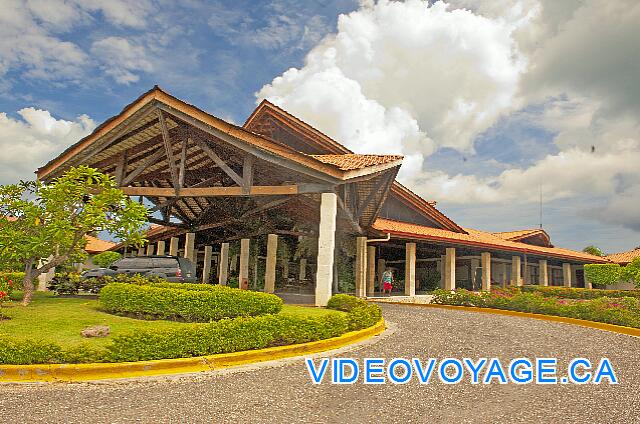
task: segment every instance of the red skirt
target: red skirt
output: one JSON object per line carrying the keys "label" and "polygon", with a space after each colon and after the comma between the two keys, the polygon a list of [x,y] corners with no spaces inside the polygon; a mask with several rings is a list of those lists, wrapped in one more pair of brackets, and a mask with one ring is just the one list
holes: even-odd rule
{"label": "red skirt", "polygon": [[383,285],[383,290],[392,290],[392,284],[389,282],[384,282]]}

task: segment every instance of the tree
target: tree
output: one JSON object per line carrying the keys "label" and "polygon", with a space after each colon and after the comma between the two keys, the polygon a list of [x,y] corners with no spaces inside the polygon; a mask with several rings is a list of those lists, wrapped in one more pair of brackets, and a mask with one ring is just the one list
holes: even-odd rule
{"label": "tree", "polygon": [[630,263],[625,266],[622,270],[622,280],[633,282],[636,286],[636,287],[640,288],[640,257],[637,257]]}
{"label": "tree", "polygon": [[601,257],[605,255],[604,254],[601,249],[593,245],[592,245],[585,247],[583,250],[583,252],[593,255]]}
{"label": "tree", "polygon": [[615,284],[620,280],[622,269],[619,264],[584,264],[584,275],[587,281],[591,282],[593,286],[602,288],[606,286]]}
{"label": "tree", "polygon": [[94,255],[91,259],[94,265],[102,268],[106,268],[116,261],[121,259],[122,255],[120,253],[111,251],[107,251]]}
{"label": "tree", "polygon": [[25,271],[23,286],[24,293],[23,306],[30,303],[34,291],[33,280],[41,274],[57,266],[71,261],[78,262],[86,257],[84,250],[86,234],[104,230],[128,244],[139,246],[144,242],[143,227],[146,222],[147,211],[143,205],[133,201],[120,190],[113,178],[87,166],[79,166],[68,170],[64,175],[49,183],[30,181],[0,187],[0,263],[21,263]]}

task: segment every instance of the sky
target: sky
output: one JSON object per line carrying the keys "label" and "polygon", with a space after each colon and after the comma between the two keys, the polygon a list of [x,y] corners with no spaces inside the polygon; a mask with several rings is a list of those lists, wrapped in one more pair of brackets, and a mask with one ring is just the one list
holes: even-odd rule
{"label": "sky", "polygon": [[462,226],[498,232],[539,226],[542,198],[542,224],[556,246],[580,249],[593,243],[607,252],[625,251],[640,245],[640,29],[640,3],[634,0],[466,0],[434,1],[276,0],[271,1],[67,0],[0,1],[0,185],[34,177],[35,170],[156,84],[174,95],[228,121],[241,125],[259,101],[265,97],[359,153],[388,153],[405,155],[399,180],[426,199],[438,201],[438,208]]}

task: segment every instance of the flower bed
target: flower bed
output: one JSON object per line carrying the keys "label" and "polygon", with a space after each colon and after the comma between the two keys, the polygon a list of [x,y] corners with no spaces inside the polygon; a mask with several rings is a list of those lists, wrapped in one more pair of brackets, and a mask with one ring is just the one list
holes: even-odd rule
{"label": "flower bed", "polygon": [[360,301],[349,307],[345,314],[337,313],[315,316],[274,315],[270,314],[254,317],[240,317],[204,323],[181,324],[177,327],[143,330],[112,337],[105,346],[90,346],[86,344],[65,348],[54,342],[37,340],[21,339],[0,336],[0,364],[78,363],[99,362],[119,362],[201,356],[219,353],[225,353],[308,342],[335,337],[350,331],[366,328],[376,324],[382,318],[379,306]]}
{"label": "flower bed", "polygon": [[544,297],[541,293],[533,292],[527,293],[515,288],[496,289],[491,292],[482,292],[476,293],[465,290],[457,290],[453,292],[438,290],[434,292],[434,303],[441,304],[490,308],[509,310],[568,317],[631,327],[640,328],[640,299],[631,297],[617,298],[601,297],[589,300],[585,299],[563,299],[555,297]]}
{"label": "flower bed", "polygon": [[543,286],[527,285],[521,287],[522,291],[525,292],[540,293],[547,297],[556,297],[570,299],[596,299],[602,297],[618,298],[629,297],[640,298],[640,290],[615,290],[595,289],[575,288],[551,286]]}

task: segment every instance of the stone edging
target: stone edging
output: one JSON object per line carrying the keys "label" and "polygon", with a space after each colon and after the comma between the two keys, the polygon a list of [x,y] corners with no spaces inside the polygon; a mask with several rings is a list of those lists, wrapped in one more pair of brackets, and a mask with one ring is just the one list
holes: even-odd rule
{"label": "stone edging", "polygon": [[34,382],[71,382],[151,376],[191,373],[218,370],[240,365],[306,355],[335,349],[359,342],[380,334],[385,330],[385,322],[382,318],[378,323],[371,327],[361,330],[346,333],[340,336],[324,340],[292,345],[198,357],[117,363],[60,364],[12,365],[0,365],[0,383],[21,382],[25,383]]}
{"label": "stone edging", "polygon": [[640,329],[636,328],[573,318],[524,312],[489,308],[435,304],[418,304],[380,301],[376,303],[394,304],[406,306],[422,307],[446,309],[480,313],[487,313],[524,318],[529,318],[547,321],[557,322],[582,326],[631,336],[640,337]]}

